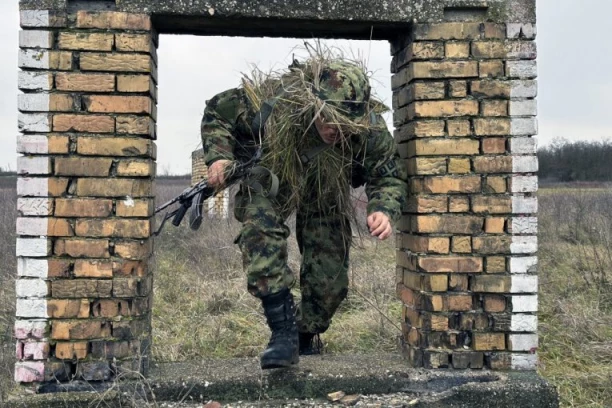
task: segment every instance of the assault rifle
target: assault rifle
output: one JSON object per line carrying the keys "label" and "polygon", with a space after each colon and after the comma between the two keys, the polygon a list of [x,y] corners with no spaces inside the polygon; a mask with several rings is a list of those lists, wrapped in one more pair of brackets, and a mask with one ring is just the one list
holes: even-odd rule
{"label": "assault rifle", "polygon": [[[159,227],[153,234],[155,236],[159,235],[165,223],[168,219],[172,218],[171,223],[175,226],[179,226],[187,212],[195,202],[195,205],[191,212],[189,225],[192,230],[196,230],[200,227],[203,218],[202,211],[202,207],[205,200],[211,197],[220,190],[209,185],[207,180],[203,180],[192,187],[186,189],[178,196],[155,209],[155,214],[178,202],[181,205],[176,209],[166,213]],[[226,174],[225,181],[223,189],[228,187],[243,179],[247,179],[247,185],[263,195],[271,198],[277,195],[278,187],[278,178],[266,168],[257,165],[261,158],[261,149],[258,149],[253,157],[246,162],[235,162]],[[269,176],[269,188],[265,190],[259,178]],[[250,179],[250,175],[258,178],[256,179]]]}

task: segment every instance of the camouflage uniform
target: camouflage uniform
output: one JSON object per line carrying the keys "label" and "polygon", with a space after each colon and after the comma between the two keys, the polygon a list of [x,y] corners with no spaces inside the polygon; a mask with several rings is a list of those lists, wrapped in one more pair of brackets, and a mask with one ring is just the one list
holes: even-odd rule
{"label": "camouflage uniform", "polygon": [[[350,239],[350,224],[342,213],[332,207],[326,210],[306,208],[296,208],[296,235],[302,258],[300,274],[300,286],[302,297],[297,314],[299,332],[322,333],[326,331],[337,308],[347,294]],[[236,197],[235,216],[244,226],[236,240],[242,251],[245,269],[248,274],[248,291],[258,297],[263,297],[280,291],[294,284],[296,278],[287,264],[287,239],[291,230],[284,224],[289,212],[282,205],[286,197],[286,189],[281,179],[279,195],[272,200],[242,185]],[[407,194],[406,171],[404,164],[399,158],[394,140],[383,124],[380,131],[354,135],[350,137],[354,159],[364,165],[368,214],[381,211],[388,215],[393,223],[401,216],[401,208]],[[242,88],[234,88],[216,95],[207,103],[202,122],[201,128],[206,164],[210,165],[217,160],[247,160],[253,153],[253,148],[257,146],[257,139],[251,126],[256,113]],[[313,125],[310,135],[319,137]],[[385,123],[378,117],[378,122]]]}

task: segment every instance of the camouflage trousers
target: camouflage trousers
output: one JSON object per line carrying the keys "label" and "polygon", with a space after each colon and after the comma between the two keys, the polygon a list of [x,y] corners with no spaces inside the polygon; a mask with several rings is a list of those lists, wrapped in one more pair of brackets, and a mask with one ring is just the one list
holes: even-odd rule
{"label": "camouflage trousers", "polygon": [[[296,237],[301,255],[300,282],[301,301],[298,306],[297,315],[298,328],[300,332],[321,333],[326,331],[337,308],[346,297],[348,292],[348,268],[351,231],[349,222],[342,215],[297,209],[296,216]],[[287,239],[291,233],[285,222],[286,216],[279,203],[243,188],[236,196],[235,218],[242,223],[242,229],[235,242],[239,245],[243,256],[243,262],[247,277],[249,292],[257,297],[262,297],[294,286],[296,278],[287,263],[288,258]]]}

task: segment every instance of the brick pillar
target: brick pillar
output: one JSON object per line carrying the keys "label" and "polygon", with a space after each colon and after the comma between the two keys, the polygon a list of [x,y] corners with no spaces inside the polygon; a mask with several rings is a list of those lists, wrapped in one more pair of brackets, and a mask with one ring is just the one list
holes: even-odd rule
{"label": "brick pillar", "polygon": [[25,383],[75,379],[106,380],[122,369],[146,372],[148,347],[150,340],[151,279],[149,261],[152,251],[153,178],[155,173],[156,63],[156,39],[148,16],[113,12],[79,12],[73,15],[41,10],[23,10],[21,14],[19,73],[19,113],[18,162],[18,196],[17,243],[18,271],[15,334],[17,339],[15,381]]}
{"label": "brick pillar", "polygon": [[397,289],[403,304],[403,352],[412,365],[432,368],[536,369],[537,360],[537,277],[536,273],[537,213],[537,164],[535,141],[531,136],[536,135],[536,69],[535,28],[532,24],[450,22],[415,25],[410,33],[392,43],[395,135],[409,168],[411,196],[400,226],[397,257]]}

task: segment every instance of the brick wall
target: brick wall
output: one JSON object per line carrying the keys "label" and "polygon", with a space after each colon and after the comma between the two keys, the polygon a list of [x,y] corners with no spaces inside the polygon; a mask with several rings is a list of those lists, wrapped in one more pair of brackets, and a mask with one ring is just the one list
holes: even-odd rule
{"label": "brick wall", "polygon": [[[208,209],[208,213],[210,217],[218,216],[224,219],[228,218],[229,214],[229,206],[230,194],[228,189],[226,189],[216,194],[214,198],[207,200],[205,204]],[[202,149],[192,152],[192,174],[191,181],[193,186],[200,181],[207,178],[208,169],[204,160],[204,153]]]}
{"label": "brick wall", "polygon": [[416,24],[410,33],[392,43],[392,73],[395,135],[411,176],[411,196],[399,228],[401,232],[397,238],[397,292],[403,303],[403,353],[414,366],[468,368],[535,369],[537,361],[537,277],[536,273],[537,225],[537,163],[535,142],[536,126],[536,53],[534,24],[450,23]]}
{"label": "brick wall", "polygon": [[18,186],[17,253],[18,259],[17,306],[15,329],[17,360],[14,379],[19,382],[36,382],[73,379],[104,380],[122,369],[146,371],[148,346],[150,342],[150,299],[152,282],[148,264],[152,249],[153,179],[155,172],[156,68],[156,38],[148,16],[115,12],[79,12],[73,15],[43,10],[23,10],[21,16],[19,67],[19,103]]}

